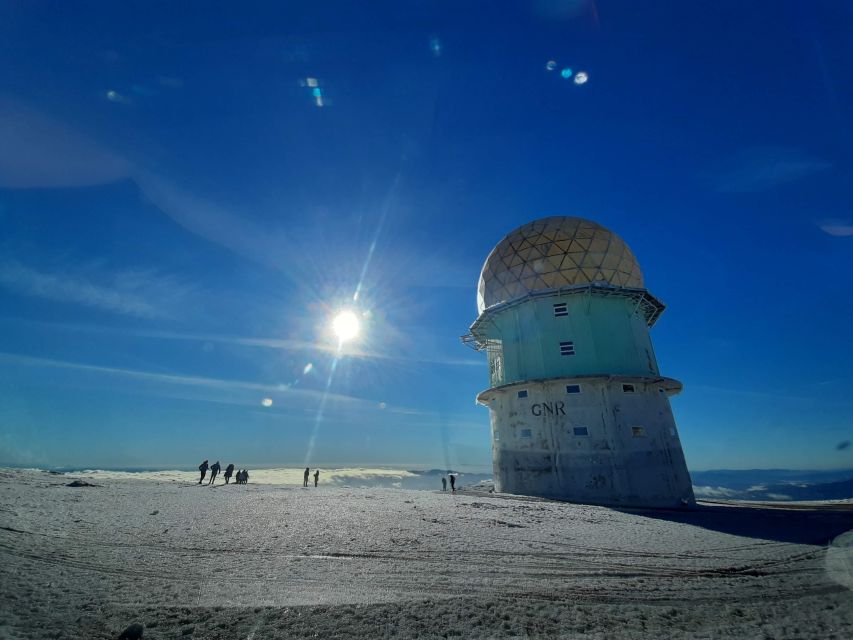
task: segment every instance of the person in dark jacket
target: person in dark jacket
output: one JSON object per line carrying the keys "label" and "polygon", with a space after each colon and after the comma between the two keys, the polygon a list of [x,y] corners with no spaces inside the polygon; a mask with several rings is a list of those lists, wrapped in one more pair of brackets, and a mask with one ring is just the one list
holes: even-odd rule
{"label": "person in dark jacket", "polygon": [[310,473],[310,469],[306,468],[304,472],[304,476],[303,487],[308,487],[308,482]]}
{"label": "person in dark jacket", "polygon": [[456,491],[455,483],[456,481],[456,477],[453,473],[449,475],[450,479],[450,483],[452,492],[455,493]]}
{"label": "person in dark jacket", "polygon": [[209,467],[208,460],[204,460],[202,464],[199,467],[200,474],[200,478],[198,484],[201,484],[205,477]]}
{"label": "person in dark jacket", "polygon": [[314,487],[318,487],[319,470],[317,469],[315,469],[314,476]]}
{"label": "person in dark jacket", "polygon": [[210,467],[211,475],[210,479],[208,483],[209,485],[214,483],[216,477],[221,468],[219,461],[217,461]]}
{"label": "person in dark jacket", "polygon": [[225,471],[224,476],[226,484],[228,484],[233,474],[234,470],[234,464],[230,464],[226,467]]}

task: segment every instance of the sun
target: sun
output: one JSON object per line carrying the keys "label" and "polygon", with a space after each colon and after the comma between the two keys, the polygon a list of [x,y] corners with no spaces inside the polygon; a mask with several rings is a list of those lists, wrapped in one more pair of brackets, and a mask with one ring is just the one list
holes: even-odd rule
{"label": "sun", "polygon": [[361,329],[361,323],[355,313],[349,310],[344,310],[336,314],[332,321],[332,330],[340,344],[351,341],[358,337]]}

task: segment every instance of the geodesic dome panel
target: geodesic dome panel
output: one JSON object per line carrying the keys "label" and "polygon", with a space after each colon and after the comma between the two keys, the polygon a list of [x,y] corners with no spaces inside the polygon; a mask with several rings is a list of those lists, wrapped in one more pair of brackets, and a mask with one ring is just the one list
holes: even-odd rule
{"label": "geodesic dome panel", "polygon": [[498,303],[509,301],[535,291],[592,283],[604,283],[620,287],[643,288],[643,276],[635,257],[625,242],[618,236],[595,222],[575,217],[548,217],[525,224],[509,234],[494,248],[487,258],[481,272],[478,288],[478,312]]}

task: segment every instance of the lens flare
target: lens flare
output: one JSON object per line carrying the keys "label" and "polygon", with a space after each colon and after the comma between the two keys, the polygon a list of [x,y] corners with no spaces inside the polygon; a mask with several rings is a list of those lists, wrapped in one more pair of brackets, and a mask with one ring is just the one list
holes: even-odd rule
{"label": "lens flare", "polygon": [[578,85],[583,85],[589,80],[588,75],[585,71],[581,71],[576,74],[574,79],[574,83]]}

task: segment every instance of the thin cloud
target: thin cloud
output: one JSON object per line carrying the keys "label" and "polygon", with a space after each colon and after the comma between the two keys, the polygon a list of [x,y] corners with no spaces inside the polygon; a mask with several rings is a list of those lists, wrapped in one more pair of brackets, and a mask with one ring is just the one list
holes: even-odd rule
{"label": "thin cloud", "polygon": [[[212,243],[225,247],[241,257],[279,270],[298,286],[319,283],[362,268],[360,255],[342,255],[339,247],[349,245],[345,230],[338,230],[339,237],[333,239],[328,236],[336,231],[324,230],[325,242],[307,244],[305,239],[317,236],[313,231],[294,227],[282,228],[263,226],[242,211],[234,210],[198,195],[160,176],[139,170],[134,175],[134,181],[150,203],[186,230]],[[407,247],[403,250],[395,245],[381,248],[373,258],[375,263],[371,269],[377,273],[393,274],[391,285],[439,288],[474,288],[479,273],[477,265],[466,265],[445,253],[425,253],[420,247]]]}
{"label": "thin cloud", "polygon": [[[159,176],[140,170],[133,175],[135,182],[149,202],[184,229],[214,244],[225,247],[243,258],[281,270],[286,276],[289,272],[288,257],[296,252],[294,234],[261,226],[245,215],[240,215],[214,202],[198,196]],[[293,278],[296,284],[299,279]]]}
{"label": "thin cloud", "polygon": [[172,276],[164,276],[148,270],[126,270],[110,272],[95,266],[67,269],[55,272],[41,271],[14,261],[10,260],[0,263],[0,286],[18,294],[60,302],[79,304],[90,307],[119,314],[148,318],[170,316],[168,309],[173,308],[186,298],[192,289]]}
{"label": "thin cloud", "polygon": [[[433,424],[422,420],[432,418],[440,419],[439,414],[400,407],[387,406],[382,410],[376,401],[348,395],[282,385],[239,380],[154,372],[124,368],[103,366],[0,352],[0,360],[22,366],[55,368],[93,373],[101,375],[122,377],[169,386],[188,388],[199,388],[216,392],[217,396],[203,397],[180,395],[169,393],[163,395],[189,400],[212,401],[233,404],[255,406],[260,401],[250,402],[240,399],[225,398],[220,394],[230,391],[245,391],[256,393],[258,398],[270,395],[278,398],[307,400],[313,403],[325,402],[328,406],[338,404],[346,405],[349,410],[386,411],[421,417],[422,421],[407,426],[429,426]],[[301,407],[288,407],[297,410]],[[463,426],[463,422],[456,425]]]}
{"label": "thin cloud", "polygon": [[0,97],[0,188],[51,188],[78,187],[110,183],[128,177],[131,171],[130,163],[69,126],[53,119],[22,103]]}
{"label": "thin cloud", "polygon": [[[278,270],[298,287],[318,282],[318,269],[325,278],[329,278],[328,265],[335,264],[345,273],[359,269],[361,256],[346,256],[353,264],[342,264],[337,242],[328,242],[325,255],[320,247],[306,243],[304,237],[314,237],[309,233],[300,233],[291,226],[279,227],[253,219],[246,211],[236,210],[199,195],[194,191],[146,170],[144,166],[114,152],[73,126],[53,118],[19,101],[0,96],[0,188],[66,188],[105,184],[131,178],[146,198],[158,209],[187,231],[212,243],[226,248],[243,258]],[[412,246],[391,256],[392,247],[385,247],[377,257],[376,272],[390,264],[395,283],[421,287],[469,287],[476,283],[476,266],[461,264],[450,255],[428,255]]]}
{"label": "thin cloud", "polygon": [[68,361],[19,355],[0,351],[0,359],[25,366],[46,367],[75,370],[100,374],[125,377],[165,384],[207,388],[217,390],[242,390],[298,396],[319,400],[325,394],[328,401],[362,403],[369,402],[357,397],[306,389],[302,389],[278,385],[239,380],[163,373],[80,363]]}
{"label": "thin cloud", "polygon": [[830,169],[832,163],[794,148],[778,147],[761,147],[743,150],[735,155],[726,162],[726,166],[713,177],[717,191],[727,193],[744,193],[766,191]]}
{"label": "thin cloud", "polygon": [[[67,331],[79,331],[144,338],[234,345],[286,351],[319,351],[334,355],[339,354],[336,346],[319,342],[289,339],[257,337],[246,337],[218,334],[198,333],[184,333],[168,331],[120,328],[82,324],[40,322],[39,325]],[[442,366],[486,367],[486,359],[460,358],[444,358],[440,357],[428,358],[409,355],[401,356],[366,350],[351,349],[346,352],[346,357],[431,364]],[[17,322],[6,317],[5,321]],[[26,322],[30,325],[35,324],[31,321]]]}
{"label": "thin cloud", "polygon": [[846,220],[830,219],[822,222],[818,225],[820,229],[831,236],[840,237],[848,237],[853,236],[853,223]]}

